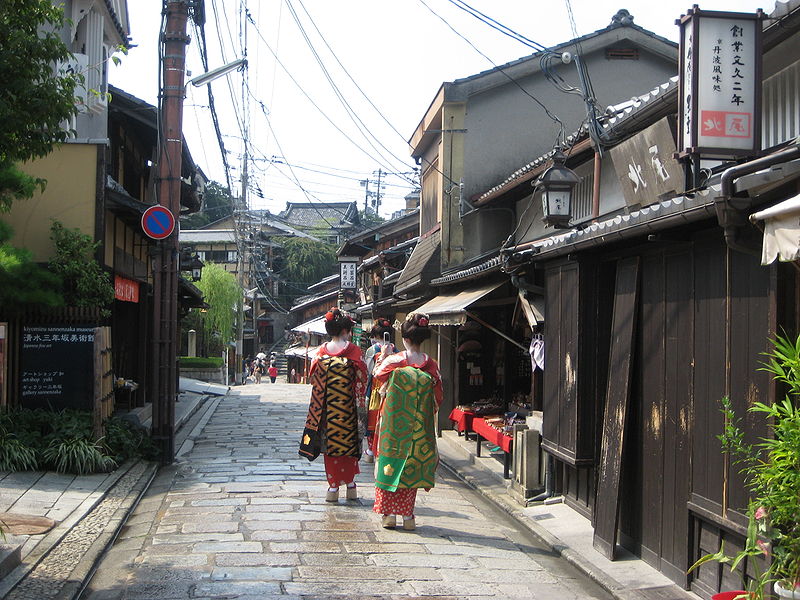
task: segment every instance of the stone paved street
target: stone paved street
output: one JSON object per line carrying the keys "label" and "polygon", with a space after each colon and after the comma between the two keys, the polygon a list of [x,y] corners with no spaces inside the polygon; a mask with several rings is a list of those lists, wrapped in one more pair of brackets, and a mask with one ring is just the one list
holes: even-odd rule
{"label": "stone paved street", "polygon": [[326,488],[321,457],[312,464],[298,457],[297,448],[310,390],[306,385],[266,384],[243,387],[221,400],[192,449],[174,466],[163,469],[133,514],[82,597],[90,600],[239,598],[243,599],[342,598],[354,599],[435,597],[528,599],[609,598],[607,594],[564,561],[541,546],[510,519],[441,468],[435,490],[418,495],[416,532],[382,530],[372,509],[373,494],[371,466],[363,464],[359,481],[360,500],[330,504],[323,501]]}

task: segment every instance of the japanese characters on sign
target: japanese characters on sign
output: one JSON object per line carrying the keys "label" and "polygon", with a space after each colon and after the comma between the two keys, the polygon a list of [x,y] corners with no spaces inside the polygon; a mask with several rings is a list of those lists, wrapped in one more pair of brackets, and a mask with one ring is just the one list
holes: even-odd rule
{"label": "japanese characters on sign", "polygon": [[21,340],[21,383],[20,392],[23,406],[29,408],[45,408],[49,406],[57,409],[66,408],[85,409],[91,406],[92,401],[94,338],[96,329],[89,327],[54,326],[25,326],[23,330]]}
{"label": "japanese characters on sign", "polygon": [[115,291],[115,299],[128,302],[139,303],[139,282],[115,275],[114,283]]}
{"label": "japanese characters on sign", "polygon": [[684,184],[683,167],[674,159],[675,143],[672,129],[666,117],[608,151],[623,191],[626,203],[630,207],[648,205],[658,198],[675,196],[681,191]]}
{"label": "japanese characters on sign", "polygon": [[680,100],[681,120],[681,151],[685,154],[696,154],[711,157],[728,157],[752,154],[760,150],[761,46],[761,13],[750,14],[703,11],[694,8],[681,21],[681,96]]}
{"label": "japanese characters on sign", "polygon": [[340,262],[340,287],[343,289],[357,289],[357,263],[353,262]]}

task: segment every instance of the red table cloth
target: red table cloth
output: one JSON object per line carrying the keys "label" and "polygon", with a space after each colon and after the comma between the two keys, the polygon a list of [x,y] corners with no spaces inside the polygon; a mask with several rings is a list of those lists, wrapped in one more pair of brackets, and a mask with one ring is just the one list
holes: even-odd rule
{"label": "red table cloth", "polygon": [[512,446],[512,435],[507,435],[495,428],[487,424],[483,418],[474,418],[472,422],[472,430],[485,440],[499,447],[506,453],[510,453]]}
{"label": "red table cloth", "polygon": [[454,407],[449,416],[449,419],[454,422],[457,431],[464,433],[464,432],[468,433],[472,432],[472,425],[475,415],[472,411],[464,411]]}

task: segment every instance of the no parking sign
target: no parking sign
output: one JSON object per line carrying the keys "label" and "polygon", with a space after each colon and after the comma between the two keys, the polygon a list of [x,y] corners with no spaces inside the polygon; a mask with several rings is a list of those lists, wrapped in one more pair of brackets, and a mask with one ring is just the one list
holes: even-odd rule
{"label": "no parking sign", "polygon": [[151,238],[158,240],[166,238],[174,231],[175,225],[175,218],[171,211],[166,207],[161,205],[150,206],[143,214],[141,220],[143,232]]}

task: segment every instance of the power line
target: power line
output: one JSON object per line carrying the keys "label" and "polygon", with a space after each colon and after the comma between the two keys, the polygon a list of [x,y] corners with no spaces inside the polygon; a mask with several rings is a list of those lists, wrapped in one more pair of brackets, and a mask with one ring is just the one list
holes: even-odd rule
{"label": "power line", "polygon": [[[380,160],[371,155],[363,146],[354,140],[338,125],[333,120],[311,97],[300,84],[283,62],[279,58],[277,54],[264,37],[251,15],[250,20],[259,38],[264,44],[273,56],[276,62],[305,97],[314,107],[341,135],[366,156],[383,167],[387,167],[387,170],[392,170]],[[257,98],[250,89],[249,91],[250,95],[261,107],[262,111],[266,116],[268,112],[264,103]]]}
{"label": "power line", "polygon": [[286,4],[305,42],[315,59],[326,80],[330,86],[339,102],[356,128],[373,150],[388,163],[392,162],[380,151],[385,151],[388,155],[402,164],[406,164],[404,159],[397,156],[370,132],[368,127],[353,109],[336,83],[313,44],[301,22],[290,0],[286,0]]}
{"label": "power line", "polygon": [[503,34],[525,45],[538,51],[545,51],[546,47],[530,39],[474,8],[461,0],[447,0],[456,7]]}
{"label": "power line", "polygon": [[564,138],[565,127],[562,121],[549,110],[547,106],[534,96],[527,90],[514,78],[510,75],[500,66],[499,66],[490,58],[480,50],[467,38],[457,30],[423,0],[418,0],[425,8],[445,24],[454,33],[462,39],[479,54],[493,65],[498,72],[499,72],[515,85],[527,96],[540,106],[549,118],[559,125],[560,131],[560,139]]}

